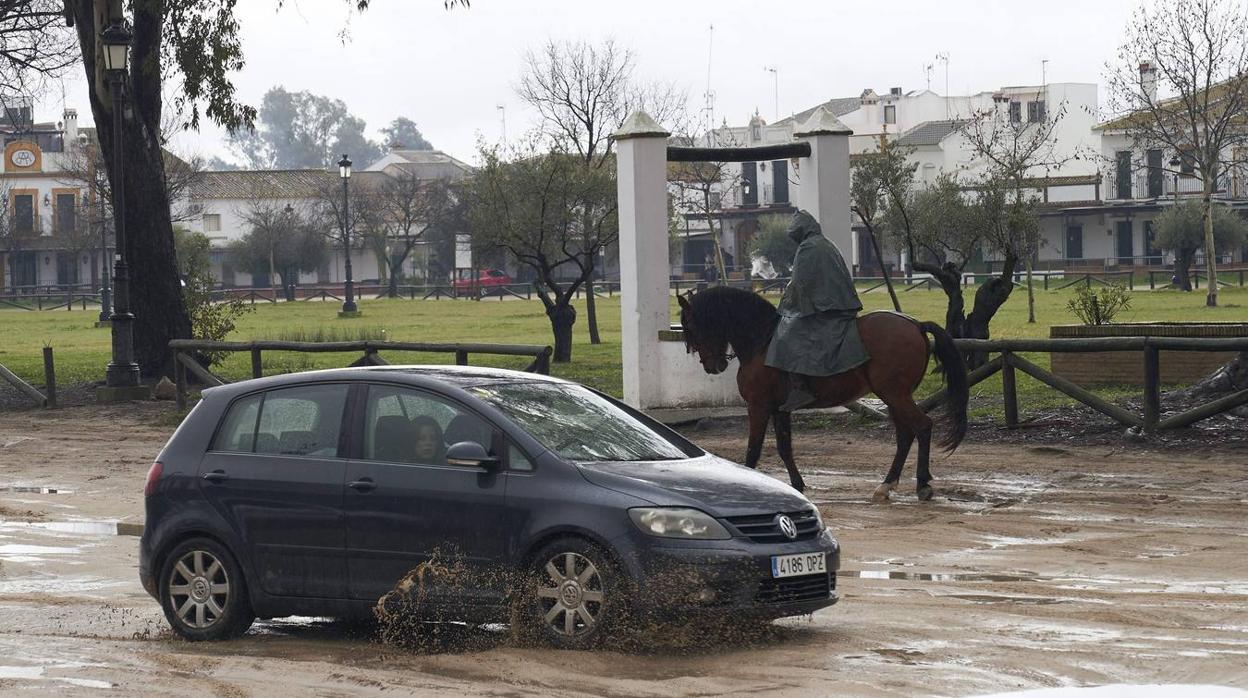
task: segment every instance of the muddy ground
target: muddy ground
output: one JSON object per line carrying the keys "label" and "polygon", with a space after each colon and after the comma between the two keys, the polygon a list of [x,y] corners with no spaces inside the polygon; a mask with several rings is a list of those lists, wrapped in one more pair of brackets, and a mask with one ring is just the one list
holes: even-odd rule
{"label": "muddy ground", "polygon": [[[504,629],[453,631],[435,651],[420,653],[382,645],[341,625],[313,618],[258,622],[245,639],[195,646],[172,639],[156,605],[138,584],[135,527],[142,519],[142,481],[151,460],[171,431],[168,405],[0,413],[0,693],[93,693],[106,689],[144,695],[319,696],[425,693],[655,696],[763,693],[782,695],[964,695],[1024,688],[1110,683],[1199,683],[1248,686],[1248,451],[1239,446],[1169,448],[1155,443],[1121,442],[1079,446],[1033,438],[1021,444],[991,442],[975,431],[958,453],[934,464],[937,498],[917,503],[909,479],[891,505],[871,505],[868,498],[892,453],[892,437],[882,430],[845,423],[799,431],[795,445],[813,497],[843,544],[842,603],[810,617],[780,621],[769,635],[741,644],[684,649],[656,646],[649,651],[579,653],[513,646]],[[740,424],[721,422],[689,430],[695,441],[730,458],[743,450]],[[783,477],[770,444],[764,468]]]}

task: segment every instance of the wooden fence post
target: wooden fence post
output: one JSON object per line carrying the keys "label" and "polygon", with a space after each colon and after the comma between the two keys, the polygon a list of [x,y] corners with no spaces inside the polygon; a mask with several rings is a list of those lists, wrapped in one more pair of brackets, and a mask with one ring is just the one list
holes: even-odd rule
{"label": "wooden fence post", "polygon": [[262,353],[261,349],[253,347],[250,351],[251,357],[251,362],[252,378],[257,379],[263,377]]}
{"label": "wooden fence post", "polygon": [[1016,377],[1011,352],[1006,351],[1001,353],[1002,363],[1001,369],[1006,427],[1015,428],[1019,425],[1018,404],[1016,386]]}
{"label": "wooden fence post", "polygon": [[457,365],[464,366],[468,366],[468,352],[463,350],[456,350],[455,353],[455,360]]}
{"label": "wooden fence post", "polygon": [[1145,433],[1155,433],[1160,419],[1160,396],[1159,351],[1156,347],[1146,346],[1143,351],[1144,367],[1144,404],[1143,429]]}
{"label": "wooden fence post", "polygon": [[180,359],[181,353],[179,349],[174,349],[174,359],[176,394],[176,403],[179,410],[185,410],[187,407],[187,386],[186,367]]}
{"label": "wooden fence post", "polygon": [[43,347],[43,356],[45,376],[45,383],[46,397],[45,406],[48,408],[57,408],[57,389],[53,351],[53,347]]}

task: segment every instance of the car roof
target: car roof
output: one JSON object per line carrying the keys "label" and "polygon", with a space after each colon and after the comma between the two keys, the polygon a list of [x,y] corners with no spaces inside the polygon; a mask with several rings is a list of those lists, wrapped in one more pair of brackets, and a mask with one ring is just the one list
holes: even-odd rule
{"label": "car roof", "polygon": [[421,387],[450,387],[465,388],[485,385],[509,383],[535,383],[568,384],[568,381],[540,374],[504,369],[451,365],[389,365],[383,366],[357,367],[298,372],[242,381],[204,390],[204,394],[225,394],[230,397],[241,393],[316,382],[333,381],[357,381],[382,380],[401,382]]}

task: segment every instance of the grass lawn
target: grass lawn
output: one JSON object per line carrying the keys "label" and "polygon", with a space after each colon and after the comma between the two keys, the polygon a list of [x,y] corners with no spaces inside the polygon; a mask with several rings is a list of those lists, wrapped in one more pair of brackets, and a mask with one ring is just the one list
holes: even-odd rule
{"label": "grass lawn", "polygon": [[[551,344],[550,326],[539,301],[365,300],[359,304],[365,316],[355,319],[338,319],[336,302],[305,302],[255,305],[255,311],[244,316],[231,340],[270,339],[321,341],[369,338],[419,342],[490,342],[520,344]],[[37,386],[43,383],[41,348],[46,345],[55,348],[58,383],[68,384],[101,379],[110,352],[109,330],[93,328],[99,310],[43,311],[0,310],[0,363]],[[622,392],[620,371],[619,296],[597,302],[603,344],[595,346],[588,341],[583,300],[577,302],[578,317],[572,363],[552,367],[556,375],[580,381],[619,396]],[[1131,308],[1120,315],[1118,321],[1248,321],[1248,288],[1223,289],[1219,308],[1205,308],[1203,292],[1136,291]],[[1065,306],[1074,291],[1036,291],[1037,324],[1028,324],[1026,290],[1018,288],[993,320],[993,337],[1046,337],[1049,325],[1075,322]],[[265,354],[265,373],[345,366],[359,354],[301,354],[273,352]],[[918,289],[900,294],[903,310],[919,318],[943,321],[945,296],[938,291]],[[1017,377],[1024,411],[1069,402],[1057,393],[1022,374]],[[1000,381],[997,376],[972,389],[984,399],[979,414],[994,414],[999,411]],[[216,370],[229,379],[245,378],[250,370],[250,356],[238,353]],[[451,355],[386,353],[390,363],[451,363]],[[474,355],[469,363],[522,369],[527,359]],[[888,295],[881,289],[862,295],[866,309],[890,308]],[[1027,357],[1047,368],[1047,354]],[[1109,390],[1111,395],[1138,392],[1132,389]],[[967,288],[967,307],[973,302],[974,288]],[[927,389],[934,389],[936,378],[929,378]]]}

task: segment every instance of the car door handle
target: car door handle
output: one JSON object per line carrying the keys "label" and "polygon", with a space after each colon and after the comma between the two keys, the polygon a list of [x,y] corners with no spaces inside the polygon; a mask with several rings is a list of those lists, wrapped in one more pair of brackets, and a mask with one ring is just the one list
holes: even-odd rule
{"label": "car door handle", "polygon": [[228,474],[221,470],[216,470],[207,473],[202,476],[204,480],[215,483],[223,482],[229,479]]}
{"label": "car door handle", "polygon": [[359,480],[351,482],[348,486],[360,492],[367,492],[376,488],[376,485],[371,478],[363,478]]}

